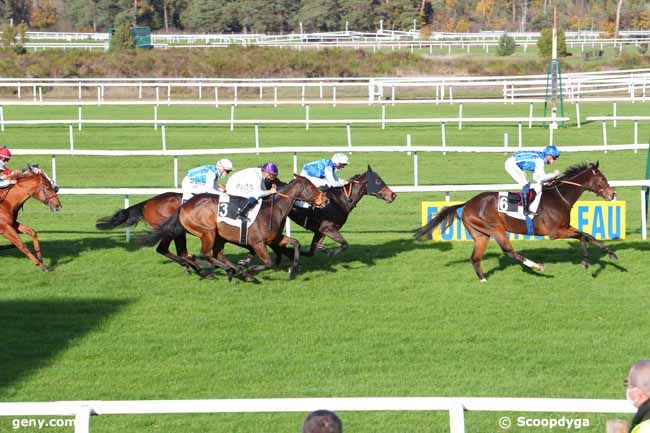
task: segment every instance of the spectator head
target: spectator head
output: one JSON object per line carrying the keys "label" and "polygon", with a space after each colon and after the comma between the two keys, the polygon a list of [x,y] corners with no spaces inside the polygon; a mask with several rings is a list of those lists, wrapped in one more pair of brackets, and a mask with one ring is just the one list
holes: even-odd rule
{"label": "spectator head", "polygon": [[303,425],[302,433],[342,433],[343,430],[341,421],[335,413],[327,410],[318,410],[310,413],[305,419]]}

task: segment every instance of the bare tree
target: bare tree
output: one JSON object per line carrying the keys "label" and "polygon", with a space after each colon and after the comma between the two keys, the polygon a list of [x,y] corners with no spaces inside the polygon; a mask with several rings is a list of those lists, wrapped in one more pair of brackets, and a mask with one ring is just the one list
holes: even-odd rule
{"label": "bare tree", "polygon": [[[618,0],[617,8],[616,12],[615,29],[614,35],[614,39],[618,39],[619,28],[620,18],[620,14],[623,2],[623,0]],[[622,49],[622,43],[621,46],[621,51]]]}

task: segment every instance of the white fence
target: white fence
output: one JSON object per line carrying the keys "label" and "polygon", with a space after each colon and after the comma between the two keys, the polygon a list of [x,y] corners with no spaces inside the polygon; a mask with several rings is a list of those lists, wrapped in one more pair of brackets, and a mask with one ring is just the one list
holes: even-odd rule
{"label": "white fence", "polygon": [[[110,79],[98,79],[0,78],[0,88],[15,89],[16,97],[0,99],[0,105],[21,104],[29,98],[34,104],[55,103],[74,105],[90,100],[96,100],[98,104],[117,104],[117,100],[124,99],[126,105],[142,103],[132,100],[136,94],[138,100],[170,104],[179,103],[252,105],[279,104],[323,104],[352,103],[356,104],[415,103],[473,103],[501,101],[511,103],[543,102],[545,98],[546,75],[524,76],[476,77],[457,77],[441,76],[396,78],[392,77],[357,78],[238,79],[206,78],[176,79],[172,78]],[[650,68],[592,73],[568,73],[563,75],[562,90],[567,102],[608,101],[644,102],[648,100],[647,90],[650,82]],[[106,91],[119,90],[107,103]],[[278,94],[279,90],[292,96],[282,101]],[[181,92],[172,98],[173,91]]]}
{"label": "white fence", "polygon": [[[355,398],[294,398],[195,400],[123,401],[81,401],[25,403],[0,403],[0,416],[75,416],[75,433],[90,433],[90,416],[149,414],[243,413],[258,413],[299,412],[305,414],[318,409],[326,409],[338,412],[351,411],[398,411],[421,412],[446,411],[449,415],[449,433],[465,433],[464,411],[485,412],[583,413],[632,414],[636,412],[636,408],[625,400],[585,399],[508,398],[466,397],[357,397]],[[297,419],[296,425],[300,424],[301,417]],[[495,424],[494,430],[500,430]]]}

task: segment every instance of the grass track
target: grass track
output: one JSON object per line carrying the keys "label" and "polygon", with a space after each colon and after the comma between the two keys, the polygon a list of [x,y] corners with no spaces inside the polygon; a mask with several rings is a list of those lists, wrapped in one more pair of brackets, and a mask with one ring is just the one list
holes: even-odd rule
{"label": "grass track", "polygon": [[[544,274],[527,271],[503,257],[495,243],[490,244],[484,265],[490,281],[479,285],[469,263],[471,243],[437,244],[412,242],[411,231],[419,225],[419,201],[442,195],[401,194],[392,206],[366,197],[353,214],[344,232],[352,246],[345,254],[332,259],[320,257],[303,261],[301,274],[291,282],[281,270],[262,273],[260,285],[197,280],[149,250],[138,250],[126,243],[122,232],[102,233],[94,231],[94,221],[121,206],[123,198],[63,196],[64,211],[52,215],[42,204],[28,202],[20,220],[39,230],[46,262],[56,270],[44,275],[14,249],[0,248],[0,255],[6,276],[0,284],[0,338],[0,400],[16,401],[332,396],[490,396],[624,398],[621,382],[631,361],[648,356],[642,343],[649,335],[635,318],[647,316],[648,242],[640,240],[638,190],[622,189],[618,192],[628,203],[628,240],[608,243],[621,255],[616,264],[592,250],[593,266],[588,272],[580,268],[577,243],[564,241],[516,242],[515,247],[523,254],[548,265]],[[298,431],[303,414],[95,417],[90,427],[97,432],[275,432]],[[171,182],[171,162],[163,158],[73,158],[57,158],[60,184],[67,187],[102,186],[168,186]],[[508,182],[502,167],[504,155],[446,155],[421,155],[421,184]],[[346,431],[426,432],[447,430],[446,414],[345,413]],[[643,176],[646,153],[563,154],[558,166],[599,158],[604,173],[611,179],[637,179]],[[359,173],[369,161],[390,185],[411,182],[411,159],[401,155],[354,154],[347,174]],[[2,139],[14,147],[42,147],[43,131],[9,127]],[[581,129],[561,130],[563,144],[599,144],[599,124]],[[496,432],[499,414],[469,413],[466,420],[469,432]],[[90,132],[112,144],[138,137],[136,146],[149,146],[138,130],[119,132],[108,128]],[[500,127],[464,128],[457,138],[471,144],[488,135],[500,136]],[[624,142],[632,127],[611,128],[611,143]],[[593,425],[584,431],[603,432],[605,416],[587,415]],[[378,128],[368,128],[366,139],[392,145]],[[286,140],[284,130],[269,132],[269,146]],[[238,167],[261,162],[263,157],[234,158]],[[290,172],[290,156],[278,158],[282,174]],[[193,136],[180,134],[178,146],[194,145]],[[206,159],[183,158],[181,170]],[[311,130],[308,139],[325,139],[326,131]],[[10,418],[0,418],[0,431],[11,429]],[[228,246],[227,254],[239,258],[241,250]],[[311,237],[298,231],[297,238],[305,245]],[[15,157],[14,168],[25,164],[27,157]],[[198,242],[191,240],[190,249],[196,251]],[[548,131],[537,131],[540,142]],[[645,104],[629,110],[649,110]],[[49,168],[48,157],[39,162]]]}

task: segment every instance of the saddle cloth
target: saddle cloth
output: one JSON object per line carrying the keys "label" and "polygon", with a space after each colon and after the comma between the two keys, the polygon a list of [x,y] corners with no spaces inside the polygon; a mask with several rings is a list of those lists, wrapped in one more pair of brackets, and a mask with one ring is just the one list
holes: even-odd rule
{"label": "saddle cloth", "polygon": [[[524,215],[520,193],[516,192],[498,192],[497,211],[503,213],[513,218],[523,220],[527,220],[526,215]],[[541,193],[535,195],[529,207],[530,212],[537,212],[541,198]],[[533,219],[534,215],[530,215],[527,219]],[[530,192],[534,194],[534,190],[532,188]]]}
{"label": "saddle cloth", "polygon": [[[237,216],[241,208],[243,208],[247,202],[247,198],[228,195],[225,193],[220,196],[219,203],[219,207],[217,217],[217,222],[221,222],[241,229],[242,225],[242,220]],[[254,207],[250,209],[247,215],[247,227],[250,227],[254,222],[258,214],[261,207],[262,200],[258,200],[258,202]]]}

